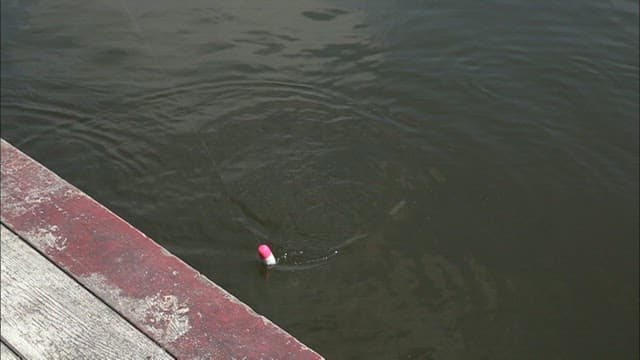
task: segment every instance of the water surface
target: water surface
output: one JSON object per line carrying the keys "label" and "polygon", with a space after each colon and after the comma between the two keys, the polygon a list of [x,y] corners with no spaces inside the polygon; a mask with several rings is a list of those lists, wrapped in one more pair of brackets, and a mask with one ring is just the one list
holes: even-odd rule
{"label": "water surface", "polygon": [[[210,278],[330,359],[533,359],[638,358],[638,1],[529,2],[512,0],[487,2],[279,0],[271,2],[151,1],[2,1],[2,136],[110,208]],[[266,274],[257,262],[256,244],[270,242],[282,264]]]}

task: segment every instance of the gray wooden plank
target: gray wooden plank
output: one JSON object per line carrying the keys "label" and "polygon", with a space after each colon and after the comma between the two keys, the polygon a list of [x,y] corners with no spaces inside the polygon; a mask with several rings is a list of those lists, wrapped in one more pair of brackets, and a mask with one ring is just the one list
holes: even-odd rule
{"label": "gray wooden plank", "polygon": [[0,359],[5,360],[20,360],[20,358],[8,347],[4,344],[5,343],[0,342]]}
{"label": "gray wooden plank", "polygon": [[43,256],[2,225],[0,237],[1,271],[1,326],[3,339],[26,359],[173,359],[170,355],[88,291],[68,276]]}

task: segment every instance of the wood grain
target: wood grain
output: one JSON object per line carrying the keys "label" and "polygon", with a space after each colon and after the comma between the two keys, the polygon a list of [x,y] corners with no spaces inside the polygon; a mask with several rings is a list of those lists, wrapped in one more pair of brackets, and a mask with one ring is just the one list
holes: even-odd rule
{"label": "wood grain", "polygon": [[62,271],[9,230],[2,224],[1,233],[1,325],[3,339],[25,358],[30,359],[119,359],[124,358],[147,359],[173,359],[165,351]]}
{"label": "wood grain", "polygon": [[20,358],[9,348],[3,343],[0,343],[0,359],[5,360],[20,360]]}
{"label": "wood grain", "polygon": [[0,138],[0,221],[49,260],[176,358],[185,359],[237,359],[320,360],[321,356],[266,318],[255,311],[167,250],[113,212],[4,140]]}

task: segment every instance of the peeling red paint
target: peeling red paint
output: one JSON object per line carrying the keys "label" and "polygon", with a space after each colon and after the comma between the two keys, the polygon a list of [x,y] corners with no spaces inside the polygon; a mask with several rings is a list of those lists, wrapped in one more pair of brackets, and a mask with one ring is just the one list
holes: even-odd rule
{"label": "peeling red paint", "polygon": [[270,359],[318,359],[322,358],[283,330],[245,305],[196,271],[119,217],[2,139],[1,150],[1,188],[2,222],[29,242],[77,280],[119,312],[179,359],[225,358]]}

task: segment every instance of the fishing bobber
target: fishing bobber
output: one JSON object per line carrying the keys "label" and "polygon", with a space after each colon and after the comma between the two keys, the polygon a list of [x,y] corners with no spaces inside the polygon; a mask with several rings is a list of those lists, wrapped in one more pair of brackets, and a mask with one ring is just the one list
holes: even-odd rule
{"label": "fishing bobber", "polygon": [[258,252],[261,259],[264,264],[268,266],[275,265],[277,261],[271,250],[269,246],[265,244],[261,244],[258,248]]}

